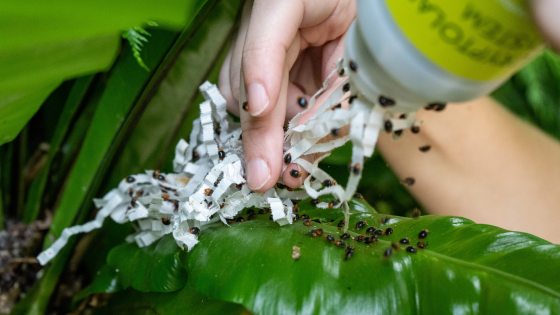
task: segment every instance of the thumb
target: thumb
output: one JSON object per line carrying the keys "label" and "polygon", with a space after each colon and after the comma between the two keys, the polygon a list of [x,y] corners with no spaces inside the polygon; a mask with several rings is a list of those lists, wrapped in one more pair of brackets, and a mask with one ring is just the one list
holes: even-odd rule
{"label": "thumb", "polygon": [[304,7],[301,1],[269,0],[255,0],[253,7],[249,27],[244,47],[242,64],[248,103],[248,111],[251,116],[258,117],[271,113],[271,108],[277,104],[283,73],[285,66],[287,50],[291,47],[301,23]]}

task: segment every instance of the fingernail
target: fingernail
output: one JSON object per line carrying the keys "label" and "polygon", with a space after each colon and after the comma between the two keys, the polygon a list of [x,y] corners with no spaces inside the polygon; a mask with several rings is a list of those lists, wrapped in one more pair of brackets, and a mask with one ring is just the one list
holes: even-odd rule
{"label": "fingernail", "polygon": [[269,99],[266,91],[263,85],[259,83],[251,83],[248,88],[249,112],[253,116],[258,116],[268,107],[269,103]]}
{"label": "fingernail", "polygon": [[251,159],[247,164],[247,184],[251,190],[258,190],[262,188],[270,178],[270,170],[266,162],[259,158]]}

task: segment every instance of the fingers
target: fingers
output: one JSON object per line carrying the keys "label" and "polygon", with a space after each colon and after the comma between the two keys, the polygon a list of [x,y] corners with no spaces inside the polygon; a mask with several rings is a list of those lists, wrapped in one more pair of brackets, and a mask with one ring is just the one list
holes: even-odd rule
{"label": "fingers", "polygon": [[[296,188],[300,187],[305,179],[309,174],[298,165],[294,163],[290,163],[285,169],[282,174],[282,180],[285,185],[291,188]],[[339,78],[334,81],[330,89],[324,92],[316,101],[315,105],[302,115],[300,123],[305,123],[323,103],[328,100],[330,94],[339,89],[344,80]],[[349,132],[349,126],[345,126],[336,130],[331,130],[331,133],[320,140],[319,143],[323,143],[331,141],[339,137],[347,136]],[[323,157],[325,153],[317,153],[304,156],[302,158],[312,163]],[[347,108],[349,105],[347,101],[343,101],[341,104],[342,108]]]}
{"label": "fingers", "polygon": [[344,52],[344,48],[343,37],[340,37],[336,39],[329,42],[324,45],[322,52],[322,61],[321,69],[323,78],[326,78],[331,71],[336,68],[338,62],[343,56]]}
{"label": "fingers", "polygon": [[286,55],[287,61],[282,73],[279,75],[282,79],[279,92],[279,97],[276,103],[267,114],[256,117],[246,111],[242,111],[241,116],[241,122],[243,133],[243,142],[247,164],[247,181],[249,188],[255,191],[259,191],[263,192],[272,187],[278,180],[282,166],[282,157],[284,134],[283,128],[286,114],[287,93],[289,82],[289,72],[291,65],[297,56],[299,51],[299,41],[295,41],[289,49]]}
{"label": "fingers", "polygon": [[[353,0],[306,0],[296,1],[274,0],[257,0],[254,4],[245,42],[243,54],[243,70],[248,101],[248,112],[255,117],[266,115],[272,110],[270,105],[277,104],[282,71],[287,64],[290,69],[293,64],[286,57],[287,49],[295,43],[301,44],[298,33],[301,28],[312,27],[320,25],[327,20],[339,21],[334,15],[339,7],[347,7],[347,3],[353,3]],[[327,35],[322,36],[324,42],[315,42],[315,44],[320,45],[329,40],[332,34],[327,28],[316,32]],[[353,18],[353,14],[345,17],[348,21],[346,27],[336,32],[343,33]],[[342,1],[345,5],[338,6]]]}
{"label": "fingers", "polygon": [[[292,163],[287,166],[282,175],[283,183],[287,186],[291,188],[296,188],[300,187],[305,179],[309,174],[298,165],[294,163]],[[323,143],[328,142],[340,137],[348,135],[349,131],[348,125],[335,132],[333,132],[319,141],[319,143]],[[302,158],[312,163],[321,158],[326,154],[324,153],[318,153],[305,156]]]}
{"label": "fingers", "polygon": [[225,98],[227,102],[227,107],[228,111],[234,115],[239,116],[239,107],[236,100],[233,97],[231,90],[231,86],[229,77],[232,51],[230,50],[224,60],[224,62],[220,71],[218,87],[222,94]]}
{"label": "fingers", "polygon": [[545,38],[554,49],[558,52],[560,52],[560,21],[557,16],[560,12],[560,1],[556,0],[533,0],[531,3],[536,22]]}
{"label": "fingers", "polygon": [[[282,174],[282,181],[287,187],[292,188],[297,188],[303,185],[304,180],[309,174],[297,164],[291,162],[286,168]],[[302,157],[305,161],[306,160],[311,163],[321,156],[318,154],[313,154],[313,155]]]}
{"label": "fingers", "polygon": [[356,0],[340,0],[336,1],[328,0],[309,0],[305,2],[305,15],[301,32],[302,37],[309,46],[320,46],[327,42],[339,37],[345,33],[354,19],[356,14]]}
{"label": "fingers", "polygon": [[238,104],[239,108],[243,106],[243,104],[239,104],[241,88],[240,90],[241,73],[242,69],[242,61],[243,51],[250,22],[251,17],[251,13],[252,7],[251,8],[252,1],[247,1],[243,9],[242,19],[240,25],[237,37],[231,49],[231,63],[229,77],[233,97]]}
{"label": "fingers", "polygon": [[322,47],[309,47],[301,52],[290,74],[290,80],[307,93],[313,93],[319,89],[322,85],[323,79],[321,71],[322,59]]}
{"label": "fingers", "polygon": [[[286,114],[291,117],[306,107],[305,101],[309,98],[303,85],[289,83],[289,73],[302,47],[307,47],[306,41],[301,39],[300,32],[305,28],[313,28],[330,19],[336,22],[323,24],[326,28],[322,32],[329,34],[331,29],[340,19],[335,13],[342,13],[354,0],[301,0],[297,1],[273,0],[255,0],[250,10],[246,8],[238,37],[234,44],[228,61],[224,64],[220,78],[220,85],[223,89],[229,102],[238,103],[240,96],[240,86],[244,87],[247,99],[247,104],[239,104],[240,108],[229,110],[240,114],[243,133],[243,144],[245,152],[247,185],[254,191],[265,191],[276,183],[282,169],[283,127]],[[305,73],[315,73],[320,80],[321,66],[316,67],[316,60],[321,60],[320,54],[318,58],[311,58],[312,72],[306,69]],[[322,45],[321,39],[313,38],[311,32],[308,32],[316,45]],[[306,86],[314,86],[317,82],[308,79]],[[342,20],[352,21],[354,13],[346,17]],[[333,39],[332,34],[321,38],[326,41]],[[347,26],[336,32],[343,33]]]}
{"label": "fingers", "polygon": [[234,115],[239,116],[240,108],[239,100],[240,86],[239,84],[241,75],[241,59],[246,35],[249,25],[252,1],[247,1],[244,6],[240,25],[238,33],[236,37],[233,41],[220,71],[219,82],[220,90],[226,99],[228,107],[228,111]]}
{"label": "fingers", "polygon": [[271,107],[272,111],[266,115],[259,117],[255,117],[244,111],[241,116],[241,121],[243,132],[243,143],[246,161],[247,183],[251,190],[256,191],[264,192],[275,184],[279,176],[281,168],[281,159],[283,148],[283,126],[285,118],[286,108],[286,100],[288,81],[288,70],[286,69],[282,75],[283,81],[280,88],[285,93],[281,93],[277,105]]}
{"label": "fingers", "polygon": [[251,116],[256,117],[268,115],[272,110],[273,105],[277,104],[284,70],[286,65],[286,58],[287,52],[294,42],[303,16],[303,6],[302,1],[268,0],[255,1],[244,47],[242,64],[248,101],[248,111]]}
{"label": "fingers", "polygon": [[298,86],[291,82],[289,82],[287,96],[286,114],[286,118],[289,119],[293,118],[298,113],[307,109],[309,105],[308,103],[309,95],[306,95]]}

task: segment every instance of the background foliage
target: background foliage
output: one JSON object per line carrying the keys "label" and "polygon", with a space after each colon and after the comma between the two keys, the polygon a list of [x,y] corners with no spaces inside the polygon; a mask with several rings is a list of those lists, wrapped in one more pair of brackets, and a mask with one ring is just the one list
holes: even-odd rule
{"label": "background foliage", "polygon": [[[282,230],[268,222],[268,214],[230,228],[211,227],[191,255],[177,251],[167,239],[145,250],[121,242],[132,229],[107,222],[102,230],[74,241],[42,272],[42,276],[15,309],[16,314],[41,314],[74,310],[119,313],[151,313],[172,314],[196,309],[198,313],[245,313],[245,307],[259,312],[326,311],[338,306],[353,312],[380,310],[390,311],[397,306],[411,306],[406,312],[448,312],[478,301],[478,310],[510,309],[512,313],[537,306],[559,311],[559,279],[547,276],[554,274],[560,260],[558,248],[531,236],[473,224],[465,219],[426,217],[416,220],[394,217],[408,215],[418,206],[378,155],[367,162],[360,191],[378,212],[357,201],[352,224],[361,219],[378,228],[395,227],[395,235],[383,237],[374,245],[353,244],[356,256],[346,263],[344,249],[339,249],[323,239],[308,236],[309,228],[300,223]],[[175,143],[188,134],[199,100],[197,88],[206,79],[214,81],[237,22],[242,1],[160,1],[76,2],[60,0],[51,6],[35,0],[24,3],[5,2],[0,5],[0,20],[13,22],[0,24],[0,142],[16,139],[0,146],[0,225],[8,230],[17,222],[32,223],[39,219],[50,221],[43,245],[38,243],[25,255],[34,255],[41,246],[49,245],[65,226],[82,222],[93,215],[92,197],[102,195],[128,174],[154,168],[169,169]],[[547,52],[507,82],[494,96],[519,115],[555,137],[560,137],[560,59]],[[430,228],[429,249],[416,255],[406,254],[403,246],[390,261],[383,257],[384,252],[392,243],[407,235],[416,243],[418,230]],[[342,234],[334,224],[340,220],[336,213],[319,212],[301,205],[314,220],[312,225],[338,237]],[[152,20],[161,26],[145,28],[149,34],[140,51],[119,35]],[[328,171],[342,177],[347,173],[345,147],[327,160]],[[290,259],[291,246],[296,244],[304,250],[300,262]],[[324,309],[304,309],[321,303]],[[386,217],[393,218],[385,225],[379,221]],[[284,292],[298,292],[279,296],[278,287]],[[365,296],[381,298],[367,300]]]}

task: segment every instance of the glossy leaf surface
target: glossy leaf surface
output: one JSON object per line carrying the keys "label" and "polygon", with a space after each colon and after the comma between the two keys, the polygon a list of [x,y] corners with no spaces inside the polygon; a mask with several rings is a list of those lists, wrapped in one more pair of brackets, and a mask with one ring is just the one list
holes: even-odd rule
{"label": "glossy leaf surface", "polygon": [[[560,258],[560,247],[528,234],[510,232],[492,226],[478,225],[464,218],[427,216],[415,219],[392,217],[384,224],[380,223],[388,216],[377,214],[364,204],[354,203],[349,232],[353,238],[366,234],[367,228],[372,226],[385,232],[388,227],[394,230],[393,234],[380,236],[378,241],[367,245],[352,239],[346,240],[346,244],[354,248],[352,256],[346,260],[346,250],[326,240],[326,235],[331,234],[339,241],[342,231],[336,226],[342,218],[339,210],[300,210],[300,214],[306,214],[322,223],[311,221],[310,228],[300,221],[290,226],[280,227],[264,218],[233,225],[229,227],[217,226],[202,232],[199,243],[189,255],[188,266],[189,277],[188,285],[213,298],[239,303],[258,314],[315,314],[322,313],[355,314],[447,314],[455,313],[524,314],[544,310],[546,314],[560,312]],[[292,259],[292,246],[298,246],[302,252],[299,260]],[[398,242],[406,237],[416,253],[406,251],[407,245]],[[323,230],[322,236],[312,237],[309,232],[317,227]],[[389,257],[385,256],[392,243],[398,244]],[[358,220],[367,223],[361,230],[355,229]],[[428,236],[423,240],[418,239],[422,230],[428,231]],[[418,248],[419,240],[428,246],[424,249]]]}
{"label": "glossy leaf surface", "polygon": [[143,314],[158,315],[194,314],[201,315],[213,315],[218,314],[222,315],[249,314],[243,307],[237,304],[209,299],[189,288],[183,288],[182,290],[169,293],[142,293],[132,290],[127,290],[121,293],[117,294],[110,300],[109,305],[99,310],[96,314],[122,314],[127,315],[132,314],[139,315]]}
{"label": "glossy leaf surface", "polygon": [[115,270],[120,284],[124,287],[130,287],[138,291],[145,292],[167,292],[179,290],[183,287],[186,281],[187,275],[186,269],[182,262],[187,252],[178,250],[175,240],[171,237],[167,237],[146,248],[140,248],[134,243],[129,243],[117,246],[109,254],[108,259],[108,265]]}
{"label": "glossy leaf surface", "polygon": [[[134,113],[137,108],[137,98],[150,90],[146,85],[153,87],[151,83],[160,80],[156,74],[147,72],[138,65],[132,55],[125,52],[111,71],[97,104],[95,111],[75,162],[65,180],[65,184],[60,196],[49,232],[45,239],[45,244],[50,244],[53,240],[65,227],[84,220],[91,206],[91,201],[101,182],[101,176],[118,148],[118,144],[122,142],[127,129],[134,119]],[[74,238],[45,269],[43,278],[37,283],[31,292],[18,306],[15,313],[20,314],[40,314],[44,313],[49,300],[72,249]],[[146,63],[151,64],[159,64],[176,38],[176,34],[171,32],[159,31],[150,44],[146,46]]]}
{"label": "glossy leaf surface", "polygon": [[94,294],[103,293],[114,293],[123,290],[121,283],[118,280],[118,275],[115,269],[107,265],[106,265],[98,271],[95,275],[93,282],[83,289],[74,297],[74,301],[78,301],[84,298]]}
{"label": "glossy leaf surface", "polygon": [[[80,209],[85,206],[89,207],[93,192],[100,183],[99,174],[108,166],[108,162],[115,153],[117,144],[124,140],[123,138],[126,131],[126,124],[131,124],[134,117],[134,111],[137,107],[137,99],[141,93],[146,93],[146,85],[159,79],[138,66],[132,55],[125,55],[117,64],[112,71],[102,95],[77,159],[68,177],[66,185],[61,197],[46,243],[49,244],[54,235],[59,235],[63,228],[71,225]],[[175,33],[161,32],[150,44],[153,50],[151,55],[148,55],[147,61],[158,63],[165,55],[175,38]]]}
{"label": "glossy leaf surface", "polygon": [[[105,191],[117,185],[122,178],[129,174],[164,166],[157,161],[173,158],[174,148],[178,137],[186,138],[187,132],[180,133],[179,127],[185,124],[190,125],[190,113],[196,114],[198,110],[195,98],[199,96],[198,85],[208,78],[207,73],[212,69],[219,69],[219,63],[215,61],[224,51],[223,46],[229,44],[229,36],[234,29],[237,14],[241,6],[241,1],[232,1],[224,2],[212,0],[206,2],[193,22],[192,27],[184,31],[178,38],[164,62],[173,66],[168,66],[169,70],[158,85],[158,89],[148,98],[145,108],[134,127],[127,136],[126,140],[111,164],[104,183]],[[92,249],[96,253],[112,248],[109,243],[99,246],[99,239],[107,239],[109,234],[116,228],[107,225],[101,230]],[[96,270],[100,267],[98,263],[105,263],[105,254],[98,257],[86,259],[88,266]],[[123,237],[118,237],[112,241],[118,243]]]}
{"label": "glossy leaf surface", "polygon": [[[143,57],[150,69],[154,69],[151,73],[147,72],[138,65],[130,52],[125,51],[102,85],[96,87],[94,100],[97,104],[94,114],[88,123],[89,129],[81,146],[81,150],[66,181],[65,189],[62,193],[51,230],[52,235],[57,235],[61,229],[83,219],[91,205],[90,199],[97,194],[98,186],[103,178],[108,166],[120,144],[127,140],[125,136],[134,130],[145,109],[152,107],[147,105],[167,76],[176,77],[178,73],[167,72],[176,61],[177,53],[183,49],[193,34],[197,34],[200,25],[194,25],[182,33],[188,34],[177,48],[176,34],[159,30],[152,31],[152,37],[142,52]],[[65,250],[46,268],[44,277],[25,301],[18,308],[18,313],[39,313],[43,312],[70,251]],[[223,6],[230,9],[230,17],[226,19],[223,13],[217,13],[217,24],[223,26],[212,30],[226,34],[230,32],[239,2],[235,1]],[[204,8],[206,13],[221,10],[212,10],[206,6],[206,2],[199,2],[196,6]],[[198,40],[208,42],[212,38],[199,36]],[[221,46],[226,41],[226,36],[222,36],[221,42],[215,42]],[[212,60],[207,60],[205,67],[213,67]],[[185,88],[180,83],[173,86],[178,90]],[[153,120],[145,127],[149,129],[153,124]],[[201,31],[208,32],[208,28],[202,28]],[[197,49],[189,45],[186,49]],[[72,247],[73,239],[67,246]],[[196,73],[200,81],[202,75]],[[47,243],[53,239],[48,237]],[[211,2],[214,7],[217,2]],[[159,109],[167,111],[164,107]],[[212,24],[212,19],[207,23]],[[188,109],[188,104],[183,105]]]}
{"label": "glossy leaf surface", "polygon": [[107,1],[73,1],[65,0],[45,2],[40,0],[22,1],[9,0],[0,2],[0,37],[3,41],[0,50],[0,144],[10,141],[23,127],[45,99],[63,80],[82,75],[107,69],[113,62],[120,46],[120,32],[128,28],[139,25],[151,20],[158,21],[166,26],[179,27],[185,24],[196,5],[194,1],[176,0],[164,0],[157,3],[150,1]]}

